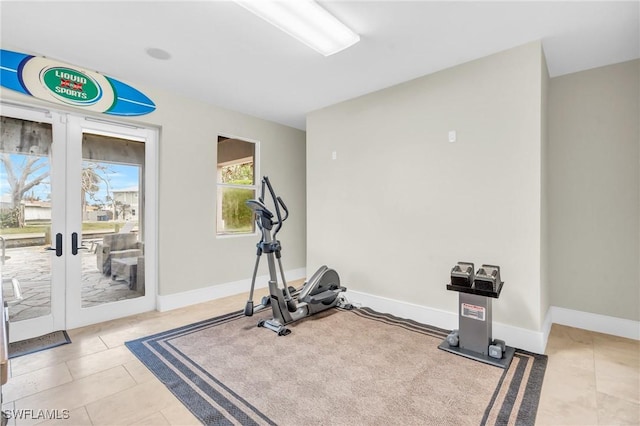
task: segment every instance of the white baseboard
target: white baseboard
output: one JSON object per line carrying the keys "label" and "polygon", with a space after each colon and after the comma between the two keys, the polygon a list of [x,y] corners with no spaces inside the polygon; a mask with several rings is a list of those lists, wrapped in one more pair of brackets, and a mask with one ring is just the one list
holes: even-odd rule
{"label": "white baseboard", "polygon": [[[540,331],[530,330],[496,322],[492,323],[492,333],[494,338],[498,338],[505,341],[507,345],[523,349],[531,352],[543,354],[545,350],[552,323],[554,323],[636,340],[640,340],[640,322],[552,306],[548,311]],[[348,290],[347,295],[348,300],[356,306],[367,306],[377,311],[390,314],[449,330],[458,327],[458,317],[457,312],[445,311],[360,292]]]}
{"label": "white baseboard", "polygon": [[587,330],[607,334],[636,340],[640,340],[640,322],[631,320],[574,310],[553,306],[550,307],[548,316],[551,320],[554,323]]}
{"label": "white baseboard", "polygon": [[[492,325],[492,336],[503,340],[510,346],[542,354],[545,350],[552,323],[633,339],[640,340],[640,322],[552,306],[550,307],[542,325],[542,330],[538,331],[520,328],[494,321]],[[390,314],[448,330],[458,328],[458,313],[446,311],[351,290],[348,290],[346,294],[348,301],[356,306],[367,306],[379,312]],[[251,279],[237,281],[169,295],[158,295],[157,300],[157,311],[166,311],[237,294],[246,292],[250,289]],[[285,272],[288,280],[306,279],[306,267]],[[257,277],[257,288],[263,288],[267,286],[268,276]]]}
{"label": "white baseboard", "polygon": [[[248,292],[251,284],[251,279],[246,279],[233,282],[225,283],[188,291],[166,295],[159,295],[157,298],[157,310],[161,312],[167,311],[200,303],[207,301],[238,294]],[[306,268],[294,269],[296,270],[284,271],[288,281],[302,279],[306,277]],[[256,288],[263,288],[267,286],[269,278],[267,275],[256,277]]]}
{"label": "white baseboard", "polygon": [[551,307],[550,307],[547,312],[547,316],[546,314],[542,327],[543,337],[543,346],[546,350],[546,347],[553,322],[551,312]]}
{"label": "white baseboard", "polygon": [[[355,291],[348,290],[346,296],[349,302],[357,306],[364,306],[369,307],[377,311],[390,314],[448,330],[458,328],[458,312],[445,311],[405,302]],[[492,325],[492,337],[502,339],[510,346],[536,353],[544,353],[546,341],[546,335],[541,331],[535,331],[512,326],[494,321]]]}

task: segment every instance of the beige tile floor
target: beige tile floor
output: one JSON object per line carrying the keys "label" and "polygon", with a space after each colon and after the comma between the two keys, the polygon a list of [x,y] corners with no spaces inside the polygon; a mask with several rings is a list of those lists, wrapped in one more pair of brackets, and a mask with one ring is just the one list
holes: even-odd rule
{"label": "beige tile floor", "polygon": [[[246,295],[238,295],[164,313],[152,312],[68,331],[73,343],[11,360],[11,377],[3,389],[5,403],[2,410],[39,409],[52,410],[59,417],[69,417],[55,421],[12,419],[9,424],[18,426],[38,424],[45,425],[195,425],[199,423],[190,413],[128,350],[123,342],[242,308],[246,299]],[[549,361],[536,422],[541,425],[640,425],[640,342],[562,326],[554,325],[547,346]]]}
{"label": "beige tile floor", "polygon": [[640,425],[640,345],[639,341],[553,324],[546,350],[548,361],[537,418],[537,425]]}

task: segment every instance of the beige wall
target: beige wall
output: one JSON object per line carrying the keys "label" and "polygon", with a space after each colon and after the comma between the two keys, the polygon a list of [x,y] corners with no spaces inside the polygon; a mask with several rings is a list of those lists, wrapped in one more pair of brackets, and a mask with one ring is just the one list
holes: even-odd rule
{"label": "beige wall", "polygon": [[[133,121],[160,127],[159,152],[159,198],[158,202],[159,244],[159,295],[167,295],[242,280],[250,279],[255,259],[255,245],[259,238],[255,236],[217,238],[215,233],[216,207],[216,148],[218,134],[260,141],[260,172],[269,175],[277,192],[286,202],[292,214],[278,236],[283,246],[283,262],[285,270],[304,268],[306,260],[305,132],[295,129],[149,88],[138,82],[129,82],[150,97],[157,104],[157,110],[148,115],[131,119],[99,115],[103,119],[126,122]],[[47,108],[64,109],[55,105],[38,101],[2,88],[0,98],[41,105]],[[266,262],[262,263],[260,274],[267,274]],[[72,110],[76,115],[82,111]]]}
{"label": "beige wall", "polygon": [[[306,227],[305,196],[305,132],[161,92],[149,91],[149,96],[158,104],[158,109],[149,118],[162,125],[160,146],[159,183],[159,260],[160,294],[163,295],[250,278],[255,260],[255,245],[259,238],[255,236],[217,238],[215,234],[216,176],[216,147],[218,133],[260,142],[260,173],[269,175],[274,187],[290,209],[291,215],[278,236],[283,246],[283,262],[285,270],[305,268]],[[262,262],[261,273],[267,274],[266,262]],[[189,206],[189,215],[185,215],[185,205]]]}
{"label": "beige wall", "polygon": [[[501,323],[532,330],[541,328],[541,175],[542,57],[540,43],[531,43],[311,113],[307,120],[307,265],[309,272],[324,263],[337,269],[348,289],[440,310],[457,312],[458,293],[445,290],[451,268],[459,261],[501,265],[505,287],[500,298],[493,303],[493,319]],[[447,138],[449,130],[456,130],[458,141],[450,144]]]}
{"label": "beige wall", "polygon": [[549,102],[549,176],[551,305],[632,320],[640,321],[640,206],[640,164],[639,139],[640,61],[636,60],[559,77],[551,79]]}

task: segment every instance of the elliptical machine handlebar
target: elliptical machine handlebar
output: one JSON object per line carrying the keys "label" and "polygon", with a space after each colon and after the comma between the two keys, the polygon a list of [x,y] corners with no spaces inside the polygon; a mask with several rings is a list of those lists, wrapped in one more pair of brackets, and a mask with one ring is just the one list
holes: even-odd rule
{"label": "elliptical machine handlebar", "polygon": [[[285,212],[285,217],[280,220],[279,221],[275,231],[274,232],[274,240],[276,236],[281,227],[283,222],[288,218],[289,214],[289,212],[284,202],[281,197],[278,196],[277,199],[278,204],[282,207]],[[279,208],[276,208],[277,211],[279,211]]]}
{"label": "elliptical machine handlebar", "polygon": [[[273,221],[273,225],[277,225],[273,235],[274,240],[281,227],[283,223],[289,216],[289,211],[281,197],[277,196],[267,175],[262,178],[262,185],[261,192],[260,201],[264,203],[265,189],[265,185],[268,190],[274,204],[277,221]],[[280,206],[285,211],[285,215],[283,218],[280,210]]]}

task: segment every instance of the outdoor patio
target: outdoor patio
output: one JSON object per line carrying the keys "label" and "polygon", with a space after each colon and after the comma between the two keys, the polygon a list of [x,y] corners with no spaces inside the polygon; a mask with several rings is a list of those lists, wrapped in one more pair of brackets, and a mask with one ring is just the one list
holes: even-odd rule
{"label": "outdoor patio", "polygon": [[[9,313],[10,321],[14,322],[37,317],[48,314],[51,308],[51,270],[50,266],[51,258],[55,253],[47,250],[45,245],[12,248],[6,248],[5,253],[6,258],[4,265],[0,266],[3,280],[3,289],[4,295],[9,304]],[[140,292],[129,289],[129,285],[125,281],[115,280],[109,275],[104,275],[97,268],[96,254],[90,250],[81,250],[78,255],[82,255],[82,286],[81,293],[82,307],[88,307],[141,296]],[[23,299],[19,301],[14,300],[11,278],[17,278],[20,284]]]}

